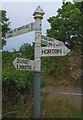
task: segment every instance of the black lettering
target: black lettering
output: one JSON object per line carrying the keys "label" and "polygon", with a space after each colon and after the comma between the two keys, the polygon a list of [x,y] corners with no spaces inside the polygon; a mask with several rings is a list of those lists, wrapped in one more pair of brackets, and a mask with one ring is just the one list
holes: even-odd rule
{"label": "black lettering", "polygon": [[62,53],[62,49],[56,49],[55,48],[54,53]]}
{"label": "black lettering", "polygon": [[48,50],[46,49],[47,50],[42,50],[42,54],[48,54]]}
{"label": "black lettering", "polygon": [[58,52],[61,53],[62,53],[62,49],[58,49]]}
{"label": "black lettering", "polygon": [[49,48],[48,53],[51,54],[51,49],[50,50]]}
{"label": "black lettering", "polygon": [[25,69],[23,65],[20,65],[21,70],[22,69]]}
{"label": "black lettering", "polygon": [[16,32],[17,30],[18,29],[14,29],[13,32]]}
{"label": "black lettering", "polygon": [[52,43],[49,42],[49,46],[52,46]]}
{"label": "black lettering", "polygon": [[19,69],[31,70],[31,66],[25,65],[19,65],[19,66],[18,70]]}
{"label": "black lettering", "polygon": [[47,37],[45,37],[45,40],[47,40]]}
{"label": "black lettering", "polygon": [[12,30],[7,33],[13,33],[13,30]]}
{"label": "black lettering", "polygon": [[44,37],[45,36],[41,35],[41,39],[44,39]]}
{"label": "black lettering", "polygon": [[57,53],[62,53],[62,49],[44,49],[46,50],[42,50],[42,54],[57,54],[55,53],[59,54]]}
{"label": "black lettering", "polygon": [[47,45],[47,41],[42,41],[42,44]]}
{"label": "black lettering", "polygon": [[54,43],[52,43],[52,46],[55,47],[57,45]]}
{"label": "black lettering", "polygon": [[52,49],[52,54],[54,54],[54,49]]}
{"label": "black lettering", "polygon": [[26,28],[29,28],[29,25],[26,25]]}
{"label": "black lettering", "polygon": [[17,63],[20,63],[20,60],[21,59],[17,58]]}
{"label": "black lettering", "polygon": [[29,66],[29,69],[31,69],[31,66]]}
{"label": "black lettering", "polygon": [[29,64],[30,61],[28,60],[23,59],[19,58],[17,58],[17,63],[25,64]]}
{"label": "black lettering", "polygon": [[17,69],[21,69],[20,68],[17,63]]}
{"label": "black lettering", "polygon": [[26,27],[24,26],[21,27],[20,28],[19,26],[18,31],[24,29]]}
{"label": "black lettering", "polygon": [[22,27],[18,28],[18,31],[22,29],[20,28]]}
{"label": "black lettering", "polygon": [[33,23],[31,23],[31,30],[33,30]]}
{"label": "black lettering", "polygon": [[58,53],[58,50],[56,49],[54,49],[54,53]]}

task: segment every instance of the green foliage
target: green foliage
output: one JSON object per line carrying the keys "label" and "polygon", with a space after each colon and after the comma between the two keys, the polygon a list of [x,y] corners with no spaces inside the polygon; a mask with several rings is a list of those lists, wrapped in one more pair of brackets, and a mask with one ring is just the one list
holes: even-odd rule
{"label": "green foliage", "polygon": [[[0,23],[1,21],[0,26],[2,32],[1,37],[2,35],[2,49],[5,44],[6,46],[6,39],[5,41],[6,35],[6,33],[10,30],[9,25],[10,25],[9,18],[7,18],[6,13],[8,13],[4,10],[0,10]],[[1,43],[0,42],[0,44],[1,44]]]}
{"label": "green foliage", "polygon": [[[28,88],[26,89],[31,89],[33,84],[33,72],[28,71],[24,71],[16,70],[14,67],[13,62],[16,57],[18,57],[27,58],[27,54],[30,58],[33,56],[29,56],[29,54],[27,50],[26,50],[29,46],[29,51],[31,50],[32,52],[32,48],[34,48],[29,45],[26,46],[25,44],[24,47],[23,45],[19,51],[14,50],[13,52],[5,51],[2,52],[2,67],[3,65],[2,71],[2,75],[3,89],[5,89],[5,85],[6,86],[11,88],[12,85],[13,89],[15,87],[17,89],[21,89],[19,90],[24,89]],[[24,51],[27,51],[24,56],[22,56],[23,52],[22,54],[21,51],[22,53],[24,48]],[[23,46],[23,49],[22,48]]]}
{"label": "green foliage", "polygon": [[41,69],[43,75],[45,76],[49,74],[51,74],[51,76],[54,72],[54,75],[53,75],[56,79],[60,79],[62,74],[62,69],[64,69],[64,71],[67,67],[68,62],[69,64],[69,56],[63,56],[65,57],[61,56],[59,57],[55,56],[57,57],[44,57],[42,58]]}
{"label": "green foliage", "polygon": [[46,85],[45,79],[44,76],[41,76],[41,88],[45,87]]}
{"label": "green foliage", "polygon": [[[5,89],[4,85],[5,86],[9,86],[8,87],[12,86],[12,88],[21,89],[19,90],[24,89],[32,89],[33,83],[33,72],[27,71],[23,71],[17,70],[14,68],[13,61],[14,61],[16,57],[23,58],[32,59],[30,60],[34,59],[34,42],[33,45],[27,44],[22,45],[19,50],[20,51],[13,50],[13,52],[5,51],[2,52],[2,64],[3,68],[2,75],[3,88]],[[46,85],[45,80],[45,78],[43,78],[52,72],[52,71],[56,73],[54,75],[56,79],[60,79],[61,77],[61,69],[65,66],[68,61],[69,56],[64,56],[66,57],[43,57],[41,60],[41,87],[44,87]],[[62,62],[66,64],[63,66]]]}
{"label": "green foliage", "polygon": [[[78,3],[74,4],[70,3],[71,2],[67,2],[63,4],[62,8],[59,8],[57,12],[59,13],[55,16],[49,18],[48,21],[50,24],[51,28],[49,29],[47,29],[47,36],[49,36],[60,40],[64,42],[66,41],[70,44],[70,48],[74,48],[75,44],[79,44],[77,43],[82,39],[79,39],[79,41],[76,41],[78,37],[81,38],[83,37],[83,27],[82,23],[83,19],[83,11],[82,13],[83,6],[83,2]],[[82,40],[83,42],[83,39]]]}
{"label": "green foliage", "polygon": [[25,43],[20,47],[19,52],[21,53],[20,57],[21,56],[28,59],[34,59],[34,42],[32,45],[28,43],[28,44]]}

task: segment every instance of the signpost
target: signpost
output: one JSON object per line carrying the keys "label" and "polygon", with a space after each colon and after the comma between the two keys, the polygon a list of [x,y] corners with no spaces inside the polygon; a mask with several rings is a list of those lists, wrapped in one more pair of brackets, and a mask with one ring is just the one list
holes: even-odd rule
{"label": "signpost", "polygon": [[14,65],[17,70],[22,70],[35,71],[35,62],[32,60],[21,58],[16,58],[13,62]]}
{"label": "signpost", "polygon": [[[38,63],[36,61],[28,59],[20,58],[17,57],[13,62],[14,65],[17,70],[23,70],[34,71],[38,71],[39,72],[37,67],[38,65]],[[36,67],[35,68],[35,66],[36,66]]]}
{"label": "signpost", "polygon": [[53,46],[51,47],[60,46],[64,46],[64,43],[63,42],[50,37],[45,36],[41,35],[41,44],[44,45],[49,46],[47,47]]}
{"label": "signpost", "polygon": [[47,46],[47,47],[51,47],[62,46],[65,44],[63,43],[53,42],[41,39],[41,44]]}
{"label": "signpost", "polygon": [[[33,14],[35,21],[35,61],[37,62],[38,66],[38,70],[39,72],[35,72],[34,75],[34,112],[33,110],[34,114],[34,118],[39,118],[40,117],[40,71],[41,67],[40,69],[41,65],[41,35],[42,21],[44,13],[44,12],[40,7],[39,5],[34,12]],[[34,67],[37,69],[37,66]]]}
{"label": "signpost", "polygon": [[65,56],[71,51],[65,46],[58,46],[54,47],[41,47],[41,55],[42,57],[49,56]]}
{"label": "signpost", "polygon": [[[40,78],[41,62],[41,57],[50,56],[63,56],[67,55],[70,51],[64,44],[63,42],[56,40],[53,38],[48,37],[41,35],[42,21],[44,13],[44,11],[42,10],[40,6],[38,6],[34,12],[33,14],[35,21],[35,22],[25,25],[21,27],[19,27],[8,32],[6,36],[6,38],[8,38],[15,37],[15,36],[23,34],[28,32],[35,31],[35,60],[31,60],[22,58],[16,58],[13,62],[14,65],[17,70],[23,70],[34,71],[34,118],[39,118],[40,116]],[[41,47],[41,43],[42,45],[46,45],[46,47]]]}
{"label": "signpost", "polygon": [[23,34],[30,32],[35,30],[35,22],[28,24],[14,29],[9,31],[6,35],[6,38],[9,38],[17,36]]}

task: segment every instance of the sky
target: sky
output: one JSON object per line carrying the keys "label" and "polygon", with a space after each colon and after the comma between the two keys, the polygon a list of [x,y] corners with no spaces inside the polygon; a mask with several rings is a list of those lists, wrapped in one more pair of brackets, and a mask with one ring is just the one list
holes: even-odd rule
{"label": "sky", "polygon": [[[20,27],[27,24],[31,23],[35,21],[33,17],[33,13],[37,6],[40,5],[40,6],[44,11],[45,13],[43,17],[42,24],[42,34],[45,35],[46,35],[46,29],[49,29],[50,28],[50,24],[47,21],[48,18],[54,16],[58,15],[57,14],[58,7],[59,8],[61,8],[62,4],[62,0],[44,0],[44,2],[43,2],[40,0],[34,0],[36,1],[32,0],[33,1],[27,0],[28,1],[24,0],[18,0],[18,2],[17,2],[14,0],[12,0],[12,2],[9,0],[3,0],[2,5],[2,9],[5,9],[7,12],[7,18],[8,16],[10,23],[11,21],[10,28],[12,29]],[[28,32],[30,33],[20,35],[18,36],[7,39],[6,38],[7,43],[4,47],[4,50],[12,51],[14,49],[19,50],[19,48],[22,44],[23,46],[23,43],[28,43],[32,44],[30,43],[34,42],[35,35],[34,32]]]}

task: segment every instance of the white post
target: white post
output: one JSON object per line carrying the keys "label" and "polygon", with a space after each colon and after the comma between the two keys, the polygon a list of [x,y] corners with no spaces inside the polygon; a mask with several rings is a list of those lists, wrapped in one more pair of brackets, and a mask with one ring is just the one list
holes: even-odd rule
{"label": "white post", "polygon": [[35,21],[35,60],[37,64],[35,65],[35,69],[36,71],[34,73],[34,118],[39,118],[40,116],[40,71],[41,67],[40,69],[41,65],[41,35],[42,21],[44,13],[42,9],[41,9],[39,5],[34,12],[33,14]]}

